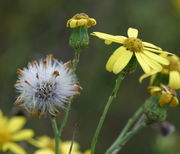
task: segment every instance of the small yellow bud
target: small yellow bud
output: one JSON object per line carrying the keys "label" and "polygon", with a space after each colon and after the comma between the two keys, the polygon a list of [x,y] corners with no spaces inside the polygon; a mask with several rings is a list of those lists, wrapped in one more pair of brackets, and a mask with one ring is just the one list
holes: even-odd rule
{"label": "small yellow bud", "polygon": [[165,105],[169,105],[171,107],[176,107],[179,103],[178,98],[176,97],[177,95],[175,90],[167,86],[163,85],[159,86],[161,87],[156,86],[152,86],[148,87],[148,89],[151,95],[154,96],[160,95],[159,102],[160,107],[163,107]]}
{"label": "small yellow bud", "polygon": [[172,99],[169,105],[171,107],[176,107],[179,103],[178,99],[176,98],[178,97],[172,97]]}
{"label": "small yellow bud", "polygon": [[95,26],[96,24],[96,20],[94,18],[90,18],[87,14],[83,13],[80,13],[75,15],[70,19],[68,20],[66,26],[71,28],[75,28],[79,27],[84,26],[88,28],[92,26]]}
{"label": "small yellow bud", "polygon": [[166,92],[162,91],[162,93],[160,97],[159,103],[161,107],[162,107],[167,104],[169,104],[170,100],[171,102],[172,96],[172,95]]}
{"label": "small yellow bud", "polygon": [[162,89],[159,87],[152,86],[148,87],[148,90],[152,96],[156,96],[160,93]]}

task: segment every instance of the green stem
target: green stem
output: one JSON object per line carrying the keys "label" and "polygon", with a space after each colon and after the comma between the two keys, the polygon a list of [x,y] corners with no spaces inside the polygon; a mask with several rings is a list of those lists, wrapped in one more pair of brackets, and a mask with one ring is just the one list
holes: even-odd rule
{"label": "green stem", "polygon": [[59,142],[60,140],[59,135],[59,131],[57,126],[56,119],[53,117],[51,117],[51,124],[53,129],[55,140],[55,154],[59,154]]}
{"label": "green stem", "polygon": [[126,72],[122,72],[117,79],[113,90],[111,95],[110,95],[108,100],[105,106],[104,110],[102,114],[99,122],[94,135],[92,140],[91,147],[91,154],[94,154],[97,142],[98,137],[101,129],[105,120],[106,116],[110,106],[115,98],[116,98],[117,93],[121,84],[122,80],[125,78]]}
{"label": "green stem", "polygon": [[118,151],[124,146],[126,142],[128,142],[131,138],[132,137],[136,134],[143,128],[146,126],[146,122],[144,121],[141,122],[141,123],[134,128],[123,137],[120,138],[120,136],[116,139],[115,143],[104,153],[107,154],[111,154],[115,151],[118,150]]}
{"label": "green stem", "polygon": [[119,140],[123,138],[126,134],[127,132],[132,126],[135,122],[137,122],[143,113],[143,106],[141,106],[134,114],[132,117],[132,118],[129,119],[127,123],[124,127],[123,129],[117,138],[113,143],[107,150],[107,152],[112,152],[114,148],[118,144]]}
{"label": "green stem", "polygon": [[121,132],[119,136],[119,138],[122,138],[132,126],[140,117],[143,113],[143,107],[141,106],[134,114],[132,118],[130,118],[125,126]]}
{"label": "green stem", "polygon": [[[60,124],[59,135],[60,140],[61,142],[62,133],[67,122],[71,108],[71,102],[72,104],[71,100],[66,104],[68,104],[66,109],[65,114],[62,121],[61,126]],[[72,62],[72,68],[76,70],[77,66],[79,62],[80,55],[80,51],[75,51],[75,56]]]}
{"label": "green stem", "polygon": [[72,62],[72,65],[73,69],[76,69],[79,62],[80,55],[80,51],[78,50],[76,51],[75,52],[75,56]]}

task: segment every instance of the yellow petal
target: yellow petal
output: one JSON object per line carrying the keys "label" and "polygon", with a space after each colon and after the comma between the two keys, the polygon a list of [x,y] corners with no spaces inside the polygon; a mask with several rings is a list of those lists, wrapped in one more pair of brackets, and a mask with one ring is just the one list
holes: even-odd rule
{"label": "yellow petal", "polygon": [[162,70],[162,66],[154,60],[150,58],[142,52],[143,53],[138,53],[142,55],[141,56],[144,60],[152,69],[158,71],[156,72],[160,72]]}
{"label": "yellow petal", "polygon": [[169,84],[168,85],[172,88],[176,89],[180,89],[180,73],[176,71],[170,71],[169,76]]}
{"label": "yellow petal", "polygon": [[126,48],[124,47],[122,47],[120,48],[121,56],[119,56],[113,67],[113,73],[117,74],[122,71],[129,62],[133,55],[133,52],[126,50]]}
{"label": "yellow petal", "polygon": [[162,92],[161,96],[160,97],[159,103],[161,107],[165,105],[166,104],[170,103],[171,99],[172,99],[172,95],[165,92]]}
{"label": "yellow petal", "polygon": [[150,93],[152,96],[156,96],[160,93],[162,89],[159,87],[154,86],[150,86],[149,88],[148,86],[148,89]]}
{"label": "yellow petal", "polygon": [[164,58],[159,55],[157,55],[148,51],[143,51],[148,57],[152,59],[161,64],[165,65],[169,65],[169,61],[165,58]]}
{"label": "yellow petal", "polygon": [[98,32],[94,32],[90,34],[104,40],[108,40],[104,43],[110,44],[112,42],[123,44],[125,40],[126,39],[128,39],[126,37],[122,36],[116,36],[104,33]]}
{"label": "yellow petal", "polygon": [[48,148],[44,148],[44,149],[37,150],[34,154],[53,154],[56,153],[52,150]]}
{"label": "yellow petal", "polygon": [[150,81],[150,85],[152,85],[156,77],[156,74],[155,74],[151,76]]}
{"label": "yellow petal", "polygon": [[14,117],[10,119],[8,123],[8,129],[12,132],[18,131],[19,130],[23,127],[26,122],[26,119],[23,117]]}
{"label": "yellow petal", "polygon": [[123,53],[121,52],[125,52],[120,50],[124,47],[120,47],[116,49],[112,55],[111,55],[106,64],[106,70],[110,72],[114,69],[113,68],[114,64],[117,60]]}
{"label": "yellow petal", "polygon": [[70,23],[69,21],[70,28],[74,28],[77,27],[77,20],[71,19]]}
{"label": "yellow petal", "polygon": [[4,144],[2,148],[4,152],[5,151],[10,150],[11,151],[15,154],[26,154],[25,150],[18,145],[14,143],[10,142],[6,142],[8,143]]}
{"label": "yellow petal", "polygon": [[169,105],[171,107],[176,107],[179,103],[178,99],[176,98],[178,97],[172,97],[172,99]]}
{"label": "yellow petal", "polygon": [[12,140],[16,141],[27,140],[33,137],[34,133],[33,130],[29,129],[25,129],[16,133],[12,136]]}
{"label": "yellow petal", "polygon": [[142,41],[144,42],[142,42],[145,48],[146,47],[153,48],[157,50],[161,50],[161,51],[163,50],[159,47],[153,44],[146,42]]}
{"label": "yellow petal", "polygon": [[146,62],[146,60],[145,62],[140,53],[141,52],[135,52],[136,57],[143,70],[146,74],[151,72],[151,68],[149,66]]}
{"label": "yellow petal", "polygon": [[[66,154],[67,153],[68,154],[72,143],[71,141],[66,141],[61,143],[61,148],[62,154]],[[79,144],[77,142],[73,142],[72,150],[72,154],[81,154],[81,152],[79,150]]]}
{"label": "yellow petal", "polygon": [[33,139],[28,140],[29,142],[30,143],[36,147],[40,148],[44,148],[47,147],[52,140],[47,136],[40,136],[42,137],[38,137],[37,140]]}
{"label": "yellow petal", "polygon": [[134,28],[128,28],[128,32],[126,33],[128,33],[128,37],[132,37],[137,38],[138,34],[138,30]]}
{"label": "yellow petal", "polygon": [[157,73],[159,73],[155,70],[152,71],[148,73],[146,73],[141,76],[140,76],[139,80],[140,84],[144,79]]}
{"label": "yellow petal", "polygon": [[158,49],[149,48],[145,47],[144,48],[143,46],[144,50],[153,52],[158,53],[160,53],[163,58],[164,56],[162,55],[175,55],[169,52]]}
{"label": "yellow petal", "polygon": [[109,45],[113,42],[112,41],[106,40],[103,42],[107,45]]}

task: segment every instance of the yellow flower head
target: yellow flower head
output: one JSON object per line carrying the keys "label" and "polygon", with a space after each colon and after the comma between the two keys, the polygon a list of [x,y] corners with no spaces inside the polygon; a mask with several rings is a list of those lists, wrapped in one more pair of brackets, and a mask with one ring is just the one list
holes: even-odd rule
{"label": "yellow flower head", "polygon": [[0,154],[2,150],[4,152],[9,150],[11,151],[15,154],[26,154],[25,150],[22,148],[17,144],[15,142],[27,140],[33,137],[34,133],[31,129],[25,129],[21,130],[21,129],[24,125],[26,123],[26,119],[23,117],[21,117],[17,116],[9,119],[5,116],[3,114],[1,110],[0,111]]}
{"label": "yellow flower head", "polygon": [[[172,55],[164,54],[162,56],[169,60],[170,64],[168,65],[163,66],[163,70],[160,72],[163,74],[165,74],[169,76],[168,86],[170,86],[172,88],[176,89],[180,89],[180,61],[179,57],[175,56],[177,55]],[[155,78],[154,76],[153,78]]]}
{"label": "yellow flower head", "polygon": [[159,104],[162,108],[165,105],[169,105],[171,107],[176,107],[179,103],[176,92],[175,90],[171,88],[164,85],[159,86],[161,87],[156,86],[152,86],[148,87],[148,89],[152,96],[156,96],[160,94]]}
{"label": "yellow flower head", "polygon": [[71,28],[75,28],[83,26],[88,27],[95,26],[96,24],[96,20],[94,18],[90,18],[87,14],[83,13],[79,13],[79,14],[74,15],[72,18],[68,20],[66,26]]}
{"label": "yellow flower head", "polygon": [[138,34],[138,30],[133,28],[129,28],[127,34],[128,32],[128,37],[122,36],[115,36],[99,32],[94,32],[91,34],[98,37],[101,39],[105,40],[106,45],[107,44],[111,44],[113,42],[118,43],[123,45],[114,51],[114,52],[109,59],[106,65],[107,72],[108,71],[117,74],[123,70],[127,65],[133,56],[134,55],[135,55],[137,60],[141,66],[145,74],[140,77],[140,82],[145,78],[162,70],[162,65],[168,65],[169,61],[157,54],[162,53],[166,53],[159,47],[147,42],[145,42],[137,38]]}
{"label": "yellow flower head", "polygon": [[[32,139],[31,138],[30,143],[36,147],[40,148],[39,150],[35,151],[35,153],[33,154],[54,154],[55,152],[55,143],[54,139],[51,138],[47,136],[44,136],[40,137],[36,140]],[[59,148],[60,149],[59,154],[68,154],[72,143],[71,141],[65,141],[60,143]],[[79,144],[77,142],[73,142],[71,154],[83,154],[83,153],[79,151]],[[85,154],[91,154],[87,152],[87,150]]]}

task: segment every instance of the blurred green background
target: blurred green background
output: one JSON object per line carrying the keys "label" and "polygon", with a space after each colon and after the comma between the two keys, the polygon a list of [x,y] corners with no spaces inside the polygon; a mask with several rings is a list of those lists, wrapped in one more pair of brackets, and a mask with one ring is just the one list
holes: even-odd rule
{"label": "blurred green background", "polygon": [[[98,0],[79,0],[75,1],[71,0],[0,0],[0,94],[0,108],[8,115],[13,115],[17,110],[12,103],[15,101],[16,95],[13,85],[17,78],[16,69],[26,66],[28,61],[39,58],[51,53],[57,58],[65,62],[73,58],[74,52],[68,45],[68,40],[72,29],[66,28],[66,21],[74,15],[74,14],[84,12],[97,20],[97,26],[90,28],[89,32],[97,31],[104,32],[116,35],[126,35],[128,27],[133,27],[139,29],[139,37],[146,41],[156,44],[166,50],[179,54],[180,46],[179,47],[180,33],[180,0]],[[90,43],[89,48],[83,51],[77,72],[81,85],[84,89],[81,94],[81,96],[74,100],[69,120],[63,135],[63,140],[69,140],[73,137],[73,132],[76,131],[75,136],[75,140],[79,142],[83,151],[90,147],[90,142],[103,109],[116,79],[116,75],[110,73],[105,70],[105,64],[108,58],[118,46],[118,44],[114,44],[107,46],[100,40],[94,37],[90,37]],[[118,134],[127,120],[132,114],[144,101],[149,95],[146,89],[149,82],[147,78],[142,84],[139,84],[138,79],[142,72],[139,68],[138,71],[126,78],[121,87],[117,98],[112,105],[99,138],[97,149],[97,154],[103,154],[105,150],[112,142]],[[123,154],[144,154],[142,153],[152,154],[156,153],[153,146],[157,133],[150,128],[146,128],[129,142],[121,152]],[[29,118],[27,126],[33,128],[36,132],[36,136],[47,134],[52,136],[52,132],[49,120],[45,119],[37,119]],[[169,110],[168,120],[172,122],[176,127],[177,131],[180,130],[179,116],[180,117],[179,107]]]}

